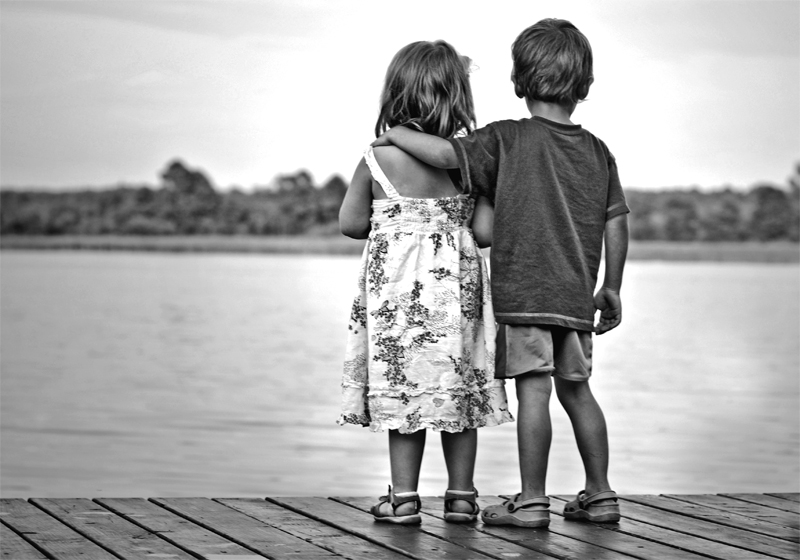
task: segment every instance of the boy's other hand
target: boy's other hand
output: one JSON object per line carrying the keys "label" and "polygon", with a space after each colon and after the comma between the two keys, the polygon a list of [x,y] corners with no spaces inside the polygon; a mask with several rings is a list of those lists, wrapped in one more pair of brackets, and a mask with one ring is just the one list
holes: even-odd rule
{"label": "boy's other hand", "polygon": [[594,296],[594,303],[597,310],[601,311],[600,318],[595,328],[597,334],[599,335],[609,331],[618,326],[621,321],[621,301],[619,293],[603,286]]}

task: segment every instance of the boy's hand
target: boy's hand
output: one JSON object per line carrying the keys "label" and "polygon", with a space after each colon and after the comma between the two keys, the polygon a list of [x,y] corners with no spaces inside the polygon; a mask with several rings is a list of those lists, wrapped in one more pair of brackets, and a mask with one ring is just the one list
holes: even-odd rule
{"label": "boy's hand", "polygon": [[391,129],[385,132],[374,141],[371,144],[372,147],[387,146],[393,145],[391,141],[389,136]]}
{"label": "boy's hand", "polygon": [[597,334],[600,335],[611,330],[619,325],[621,321],[621,301],[619,293],[603,286],[594,296],[594,302],[596,309],[601,311],[600,319],[595,328]]}

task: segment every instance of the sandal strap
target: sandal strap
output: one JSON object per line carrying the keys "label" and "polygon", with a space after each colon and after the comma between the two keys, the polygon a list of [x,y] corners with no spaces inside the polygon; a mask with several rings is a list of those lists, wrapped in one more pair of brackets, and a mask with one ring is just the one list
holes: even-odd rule
{"label": "sandal strap", "polygon": [[512,513],[518,510],[531,506],[546,506],[549,510],[550,500],[547,496],[541,496],[522,501],[517,501],[520,495],[521,494],[517,494],[511,499],[507,500],[504,504],[507,510]]}
{"label": "sandal strap", "polygon": [[379,497],[379,503],[372,507],[370,510],[373,515],[380,515],[379,511],[382,504],[387,503],[392,507],[392,512],[395,513],[398,505],[409,502],[415,502],[415,508],[418,513],[421,508],[421,500],[417,492],[412,492],[394,493],[390,484],[389,486],[387,495]]}
{"label": "sandal strap", "polygon": [[478,496],[477,490],[473,488],[474,489],[470,491],[454,490],[447,489],[444,497],[445,501],[454,500],[461,500],[470,502],[474,503]]}
{"label": "sandal strap", "polygon": [[470,491],[454,490],[447,489],[444,498],[445,512],[451,512],[452,501],[457,500],[466,501],[472,505],[472,515],[477,514],[480,510],[480,508],[476,502],[478,495],[478,490],[474,488]]}
{"label": "sandal strap", "polygon": [[585,494],[583,498],[580,497],[583,492],[579,493],[579,497],[578,500],[582,507],[587,506],[597,501],[608,499],[612,499],[617,501],[617,494],[612,490],[598,492],[586,498]]}
{"label": "sandal strap", "polygon": [[421,505],[421,501],[418,492],[405,492],[407,493],[392,494],[392,498],[391,502],[393,506],[397,506],[401,504],[411,502],[415,502]]}

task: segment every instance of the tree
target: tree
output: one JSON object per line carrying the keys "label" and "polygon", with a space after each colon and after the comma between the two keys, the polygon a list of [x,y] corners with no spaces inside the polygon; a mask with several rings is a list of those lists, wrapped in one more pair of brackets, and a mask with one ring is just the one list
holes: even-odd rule
{"label": "tree", "polygon": [[760,185],[753,190],[751,195],[755,200],[755,209],[750,222],[751,234],[760,241],[769,241],[789,238],[792,222],[795,216],[789,197],[785,191],[769,185]]}
{"label": "tree", "polygon": [[683,197],[673,197],[668,200],[665,209],[666,218],[665,229],[666,239],[672,241],[693,241],[698,238],[699,226],[698,214],[695,205],[692,200],[687,199]]}

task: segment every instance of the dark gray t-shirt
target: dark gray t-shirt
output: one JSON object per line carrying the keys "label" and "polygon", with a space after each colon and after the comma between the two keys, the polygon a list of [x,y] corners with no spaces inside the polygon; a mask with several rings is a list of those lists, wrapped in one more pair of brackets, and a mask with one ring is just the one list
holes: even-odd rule
{"label": "dark gray t-shirt", "polygon": [[492,123],[465,137],[452,139],[466,189],[474,195],[485,196],[494,202],[495,214],[491,260],[492,293],[496,319],[498,323],[556,325],[583,331],[592,331],[595,310],[593,300],[606,220],[629,211],[619,180],[615,159],[603,142],[579,125],[566,125],[538,117],[516,121],[509,120]]}

